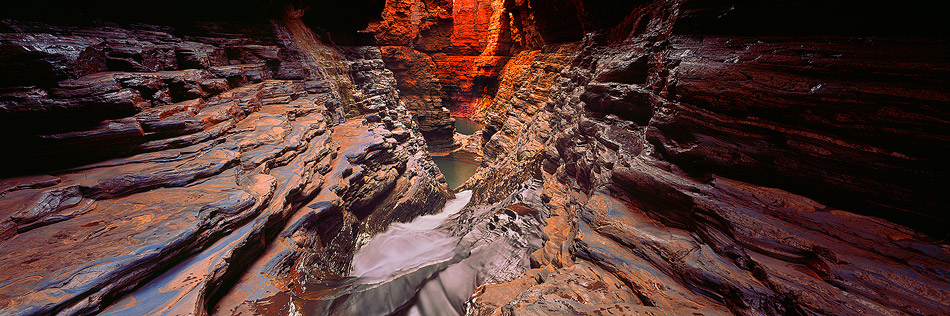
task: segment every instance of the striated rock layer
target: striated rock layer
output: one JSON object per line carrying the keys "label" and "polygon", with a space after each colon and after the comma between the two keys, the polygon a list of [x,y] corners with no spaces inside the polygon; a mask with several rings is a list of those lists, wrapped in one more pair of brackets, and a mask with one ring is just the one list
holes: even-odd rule
{"label": "striated rock layer", "polygon": [[[904,17],[895,18],[893,33],[850,29],[853,17],[825,21],[822,11],[835,4],[768,2],[761,4],[673,0],[635,3],[618,16],[596,1],[565,1],[557,13],[526,9],[514,17],[538,50],[522,50],[505,66],[495,98],[486,106],[482,169],[462,188],[474,190],[473,203],[496,203],[528,181],[543,180],[542,200],[547,211],[546,243],[532,255],[531,268],[518,278],[479,286],[466,310],[472,315],[688,315],[938,315],[950,313],[950,247],[946,246],[948,201],[938,188],[949,179],[940,153],[947,151],[947,84],[950,47],[943,37],[908,37]],[[791,30],[767,17],[786,10],[804,14],[795,19],[816,18],[814,25]],[[872,9],[861,10],[873,17],[887,12]]]}
{"label": "striated rock layer", "polygon": [[[165,3],[151,14],[124,12],[125,3],[105,2],[80,11],[73,3],[54,7],[57,14],[41,22],[0,14],[0,146],[4,147],[0,206],[0,315],[256,314],[595,315],[950,315],[950,247],[947,243],[947,198],[940,188],[950,180],[942,155],[949,150],[950,46],[936,16],[916,1],[885,5],[852,1],[809,1],[365,0],[352,2],[281,1],[189,4]],[[410,265],[382,275],[366,276],[351,268],[356,251],[386,247],[372,239],[392,224],[439,211],[452,195],[429,153],[453,150],[462,144],[466,155],[482,155],[481,165],[440,223],[419,236],[437,236],[429,257],[395,258]],[[486,127],[472,136],[456,138],[452,115],[472,116]],[[211,21],[183,7],[228,17]]]}
{"label": "striated rock layer", "polygon": [[[294,11],[282,21],[256,25],[200,24],[196,30],[150,25],[60,26],[4,20],[6,27],[19,32],[2,34],[2,48],[13,53],[3,72],[29,71],[21,67],[49,67],[44,77],[24,78],[3,90],[2,117],[13,134],[10,150],[23,153],[15,159],[44,159],[30,166],[47,169],[45,174],[3,178],[0,193],[0,314],[30,315],[61,314],[192,314],[248,312],[263,313],[268,309],[288,307],[271,301],[306,295],[307,284],[340,279],[348,273],[350,258],[361,240],[384,230],[389,224],[439,210],[449,196],[442,176],[425,151],[425,143],[410,113],[398,97],[395,81],[376,47],[324,47]],[[5,173],[24,173],[11,168],[19,163],[6,164]],[[103,161],[79,166],[74,163],[99,159]]]}
{"label": "striated rock layer", "polygon": [[370,25],[366,31],[374,33],[382,51],[388,68],[393,70],[398,82],[401,95],[418,121],[433,153],[457,149],[460,145],[454,138],[454,122],[450,116],[472,116],[476,114],[478,104],[486,95],[490,95],[497,85],[495,80],[509,58],[512,45],[509,17],[504,1],[491,0],[444,1],[440,0],[394,0],[386,2],[382,16],[383,20]]}

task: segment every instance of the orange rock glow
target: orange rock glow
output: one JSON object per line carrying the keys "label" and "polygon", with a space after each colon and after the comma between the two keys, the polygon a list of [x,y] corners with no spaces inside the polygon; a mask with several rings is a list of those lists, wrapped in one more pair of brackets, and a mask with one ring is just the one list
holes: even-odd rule
{"label": "orange rock glow", "polygon": [[[510,57],[513,49],[512,44],[509,18],[502,0],[455,0],[450,3],[430,0],[392,0],[387,2],[383,15],[384,20],[370,26],[367,31],[374,32],[381,46],[407,46],[420,52],[417,56],[430,59],[435,65],[434,74],[441,86],[442,100],[451,111],[453,116],[474,116],[478,111],[479,100],[488,97],[495,88],[498,76]],[[425,78],[414,78],[404,77],[403,80],[428,80]]]}

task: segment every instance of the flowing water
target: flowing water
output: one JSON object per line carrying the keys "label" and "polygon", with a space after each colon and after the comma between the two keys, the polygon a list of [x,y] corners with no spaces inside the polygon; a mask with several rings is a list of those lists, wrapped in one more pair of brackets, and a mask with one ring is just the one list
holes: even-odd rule
{"label": "flowing water", "polygon": [[376,236],[355,253],[353,258],[351,276],[369,279],[381,279],[434,262],[448,260],[454,256],[454,250],[457,240],[443,232],[435,229],[449,217],[462,209],[471,200],[472,191],[463,191],[456,194],[456,198],[446,203],[443,211],[437,214],[421,216],[408,223],[394,223],[384,232]]}
{"label": "flowing water", "polygon": [[457,299],[451,302],[439,298],[452,297],[470,297],[474,287],[474,281],[462,287],[445,287],[438,289],[430,289],[429,283],[469,255],[468,250],[458,246],[462,236],[452,236],[451,227],[443,226],[471,200],[472,191],[464,191],[456,194],[456,198],[447,202],[441,213],[419,217],[409,223],[393,223],[386,231],[375,236],[354,254],[348,280],[344,283],[328,285],[334,289],[321,296],[317,295],[310,305],[304,304],[304,314],[355,315],[435,315],[442,316],[459,315],[465,312]]}
{"label": "flowing water", "polygon": [[[468,190],[456,193],[456,198],[447,202],[441,213],[419,217],[408,223],[393,223],[386,231],[375,236],[359,249],[353,256],[350,273],[353,280],[336,293],[324,298],[324,302],[314,306],[314,311],[322,311],[334,314],[390,314],[394,312],[401,315],[460,315],[465,312],[458,298],[469,297],[474,289],[474,272],[452,266],[468,256],[468,250],[459,247],[460,236],[451,236],[441,225],[454,214],[458,212],[471,200],[472,192]],[[479,166],[479,157],[471,152],[459,151],[443,156],[434,156],[434,160],[445,177],[450,188],[457,188],[473,175]],[[482,127],[468,118],[457,118],[458,133],[470,135],[477,132]]]}

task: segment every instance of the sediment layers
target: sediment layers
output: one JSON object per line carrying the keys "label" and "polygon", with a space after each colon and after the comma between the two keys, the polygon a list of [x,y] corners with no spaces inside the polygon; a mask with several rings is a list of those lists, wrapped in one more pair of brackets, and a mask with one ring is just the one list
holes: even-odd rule
{"label": "sediment layers", "polygon": [[388,1],[383,11],[383,20],[370,25],[367,30],[374,33],[382,51],[388,67],[393,70],[398,82],[401,95],[423,129],[431,151],[442,152],[458,148],[459,144],[454,138],[454,128],[451,116],[461,116],[470,117],[476,115],[478,103],[493,92],[497,84],[495,80],[511,53],[512,42],[508,17],[503,1],[468,0],[464,1]]}
{"label": "sediment layers", "polygon": [[[426,145],[408,111],[399,100],[392,73],[383,67],[380,51],[374,47],[331,48],[322,45],[296,17],[288,16],[285,20],[221,34],[216,31],[229,25],[210,24],[198,31],[148,25],[120,25],[105,27],[62,27],[38,24],[7,24],[12,28],[34,32],[4,33],[3,49],[16,52],[25,65],[46,65],[58,75],[4,89],[4,119],[18,120],[17,137],[38,140],[20,143],[33,156],[46,156],[35,168],[47,168],[48,174],[4,178],[0,204],[3,211],[0,286],[0,313],[30,315],[46,314],[135,313],[202,314],[214,311],[217,303],[259,313],[261,297],[241,297],[242,276],[256,260],[268,263],[275,288],[290,296],[310,282],[344,277],[351,257],[360,240],[384,230],[389,224],[439,210],[448,197],[443,179],[424,149]],[[89,60],[104,60],[101,68],[91,69]],[[73,163],[104,158],[101,162],[77,166]],[[68,117],[73,125],[53,124]],[[63,164],[44,164],[50,159],[62,159]],[[80,124],[83,119],[100,122],[89,126]]]}
{"label": "sediment layers", "polygon": [[[0,202],[0,314],[317,314],[354,312],[497,315],[681,315],[940,315],[950,313],[950,251],[946,238],[948,200],[940,189],[949,177],[941,155],[948,150],[950,44],[917,2],[889,6],[853,1],[755,2],[675,0],[616,2],[584,0],[438,1],[358,1],[300,10],[269,1],[263,17],[171,25],[97,21],[77,24],[3,19],[0,38],[0,124],[5,152]],[[450,255],[370,283],[349,274],[353,253],[392,223],[439,211],[451,194],[427,151],[442,152],[457,148],[452,115],[470,115],[485,126],[464,151],[482,156],[480,170],[459,190],[471,190],[471,202],[434,230],[456,241]],[[371,34],[378,45],[363,43]]]}
{"label": "sediment layers", "polygon": [[[467,311],[474,315],[595,314],[824,314],[945,314],[950,308],[946,298],[950,283],[945,273],[950,252],[944,242],[947,200],[933,189],[948,176],[938,153],[946,150],[946,111],[936,110],[950,101],[945,89],[948,43],[935,37],[861,37],[833,27],[846,21],[820,23],[829,29],[804,28],[793,32],[750,16],[771,14],[784,8],[798,12],[821,11],[822,4],[726,4],[691,1],[644,1],[618,23],[591,33],[584,14],[548,21],[532,16],[540,38],[584,38],[574,43],[545,42],[541,50],[523,50],[506,65],[493,101],[486,106],[483,168],[462,188],[473,188],[475,201],[492,204],[526,181],[543,180],[545,207],[552,215],[544,228],[548,241],[532,258],[532,269],[511,281],[482,285],[476,292]],[[588,8],[588,1],[579,1],[573,8]]]}

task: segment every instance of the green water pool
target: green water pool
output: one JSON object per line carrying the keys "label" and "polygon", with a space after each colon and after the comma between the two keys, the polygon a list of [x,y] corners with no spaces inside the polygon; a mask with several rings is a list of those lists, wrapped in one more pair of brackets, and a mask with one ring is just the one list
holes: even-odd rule
{"label": "green water pool", "polygon": [[482,129],[483,126],[470,118],[464,117],[454,117],[455,121],[455,127],[457,132],[464,135],[471,135],[478,131]]}
{"label": "green water pool", "polygon": [[450,156],[433,157],[433,159],[443,174],[450,189],[454,189],[462,184],[475,173],[479,165],[479,163],[471,159]]}

